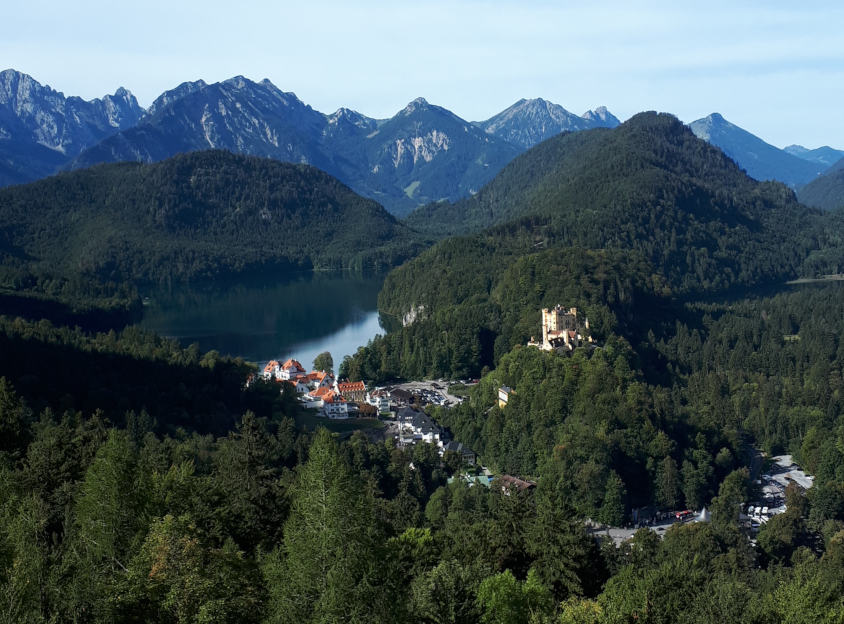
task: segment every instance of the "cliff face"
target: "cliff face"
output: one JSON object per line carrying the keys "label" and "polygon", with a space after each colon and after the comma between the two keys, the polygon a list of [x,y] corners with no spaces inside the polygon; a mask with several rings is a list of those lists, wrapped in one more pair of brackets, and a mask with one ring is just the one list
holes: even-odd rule
{"label": "cliff face", "polygon": [[88,101],[75,97],[66,98],[63,94],[39,83],[28,75],[10,69],[0,72],[0,184],[10,184],[30,181],[53,173],[63,163],[78,155],[81,151],[122,130],[136,125],[145,112],[130,92],[121,87],[114,94]]}

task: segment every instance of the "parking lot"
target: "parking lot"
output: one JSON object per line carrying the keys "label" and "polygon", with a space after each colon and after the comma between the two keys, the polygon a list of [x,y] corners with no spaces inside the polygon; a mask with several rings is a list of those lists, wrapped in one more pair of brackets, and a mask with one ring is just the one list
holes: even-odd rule
{"label": "parking lot", "polygon": [[448,382],[443,380],[425,380],[423,381],[414,381],[390,386],[391,389],[401,389],[409,392],[420,399],[420,404],[424,405],[431,404],[445,406],[447,407],[456,405],[462,401],[462,398],[452,395],[448,393]]}

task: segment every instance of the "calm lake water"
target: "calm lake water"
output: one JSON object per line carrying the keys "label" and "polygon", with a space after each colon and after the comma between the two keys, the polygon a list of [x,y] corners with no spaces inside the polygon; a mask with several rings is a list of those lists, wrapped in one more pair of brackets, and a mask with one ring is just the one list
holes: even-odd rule
{"label": "calm lake water", "polygon": [[213,350],[262,364],[271,359],[296,358],[308,369],[317,354],[327,350],[332,354],[336,370],[345,355],[352,354],[378,333],[383,333],[376,309],[377,294],[383,283],[383,276],[365,278],[346,274],[305,273],[285,280],[220,283],[199,286],[189,285],[151,292],[140,325],[162,335],[178,339],[185,346],[197,342],[202,351]]}

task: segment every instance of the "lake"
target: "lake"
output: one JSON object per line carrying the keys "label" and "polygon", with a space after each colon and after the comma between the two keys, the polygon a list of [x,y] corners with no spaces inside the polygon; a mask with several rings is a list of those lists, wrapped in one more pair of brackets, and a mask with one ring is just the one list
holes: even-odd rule
{"label": "lake", "polygon": [[377,334],[383,333],[376,308],[377,296],[385,276],[363,277],[342,273],[303,273],[294,276],[273,280],[266,279],[198,285],[180,285],[147,293],[141,325],[162,335],[178,339],[185,346],[197,342],[202,351],[216,350],[225,355],[239,356],[262,365],[268,360],[294,358],[309,370],[315,356],[326,350],[332,354],[336,371],[345,355],[352,354]]}

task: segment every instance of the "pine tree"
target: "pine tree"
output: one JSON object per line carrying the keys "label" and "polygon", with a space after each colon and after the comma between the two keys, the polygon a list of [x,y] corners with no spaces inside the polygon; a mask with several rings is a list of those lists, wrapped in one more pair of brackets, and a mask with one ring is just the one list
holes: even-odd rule
{"label": "pine tree", "polygon": [[272,552],[264,561],[264,572],[270,595],[269,622],[300,624],[306,622],[376,621],[382,618],[389,619],[389,609],[384,605],[390,600],[377,587],[379,549],[381,545],[375,524],[374,501],[359,478],[353,475],[341,458],[336,444],[327,430],[319,429],[310,449],[308,461],[302,466],[294,489],[291,513],[284,527],[284,543]]}

